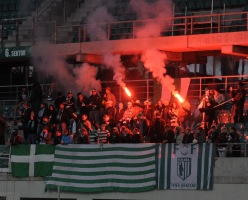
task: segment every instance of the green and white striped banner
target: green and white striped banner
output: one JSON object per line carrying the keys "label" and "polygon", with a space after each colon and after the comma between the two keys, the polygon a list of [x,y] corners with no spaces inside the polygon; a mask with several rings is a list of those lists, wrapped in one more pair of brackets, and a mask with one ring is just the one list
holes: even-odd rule
{"label": "green and white striped banner", "polygon": [[52,145],[37,145],[33,144],[31,145],[21,144],[19,145],[15,145],[11,146],[11,167],[12,175],[16,177],[29,177],[36,176],[34,177],[43,176],[50,176],[52,172],[54,157],[54,153],[55,147]]}
{"label": "green and white striped banner", "polygon": [[105,192],[109,191],[128,192],[141,192],[156,189],[155,160],[155,144],[109,144],[101,146],[95,144],[85,145],[79,145],[75,144],[73,145],[57,145],[55,151],[55,159],[52,176],[48,177],[48,181],[46,183],[46,188],[53,189],[61,188],[59,190],[78,192]]}
{"label": "green and white striped banner", "polygon": [[157,183],[158,189],[188,189],[207,190],[211,190],[213,185],[213,171],[215,152],[215,147],[213,144],[206,143],[202,144],[157,144],[157,163],[156,167],[157,177]]}

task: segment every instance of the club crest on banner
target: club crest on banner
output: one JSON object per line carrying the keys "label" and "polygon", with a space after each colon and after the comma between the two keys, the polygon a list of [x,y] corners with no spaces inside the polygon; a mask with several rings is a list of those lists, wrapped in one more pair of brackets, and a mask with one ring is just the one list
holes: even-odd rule
{"label": "club crest on banner", "polygon": [[192,163],[191,158],[177,158],[177,174],[183,181],[187,179],[191,174],[191,169],[192,169],[191,167]]}

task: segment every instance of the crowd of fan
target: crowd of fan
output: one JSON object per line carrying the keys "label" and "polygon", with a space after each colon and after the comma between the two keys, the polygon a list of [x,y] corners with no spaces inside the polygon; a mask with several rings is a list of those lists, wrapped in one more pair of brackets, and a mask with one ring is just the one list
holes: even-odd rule
{"label": "crowd of fan", "polygon": [[[186,101],[179,103],[176,98],[171,104],[159,101],[154,106],[150,100],[146,100],[143,104],[138,100],[130,101],[125,104],[120,101],[117,106],[116,98],[108,86],[102,98],[97,92],[96,89],[92,89],[92,93],[88,98],[81,93],[77,93],[77,98],[75,99],[72,92],[68,92],[66,97],[59,91],[54,100],[47,103],[41,102],[38,107],[34,103],[35,101],[24,101],[22,108],[19,112],[22,120],[23,130],[23,138],[16,130],[12,136],[11,143],[16,144],[24,143],[29,144],[91,144],[118,143],[142,143],[146,142],[157,143],[201,143],[208,142],[217,144],[219,156],[240,156],[241,152],[241,142],[245,142],[244,133],[237,131],[235,125],[227,127],[218,123],[215,113],[211,113],[212,119],[210,127],[207,120],[202,124],[202,112],[198,118],[192,112],[191,105]],[[206,115],[208,110],[203,110]],[[204,98],[209,101],[210,94],[208,98]],[[217,109],[211,109],[218,111]]]}

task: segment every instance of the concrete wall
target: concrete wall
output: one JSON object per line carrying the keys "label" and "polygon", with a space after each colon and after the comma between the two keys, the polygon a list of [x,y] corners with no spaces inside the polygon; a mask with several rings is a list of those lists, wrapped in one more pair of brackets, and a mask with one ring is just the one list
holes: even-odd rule
{"label": "concrete wall", "polygon": [[0,196],[7,192],[10,197],[6,200],[12,199],[11,200],[19,199],[12,197],[15,195],[21,197],[27,197],[54,198],[74,198],[78,200],[107,199],[133,199],[156,200],[165,200],[170,199],[177,200],[186,200],[193,199],[208,200],[212,199],[217,200],[242,200],[247,199],[248,193],[248,158],[216,158],[215,164],[214,175],[214,185],[213,190],[209,191],[183,190],[156,190],[148,192],[140,193],[114,193],[116,192],[108,193],[86,194],[71,193],[67,193],[55,191],[45,191],[45,183],[42,178],[29,178],[17,179],[8,174],[0,174]]}

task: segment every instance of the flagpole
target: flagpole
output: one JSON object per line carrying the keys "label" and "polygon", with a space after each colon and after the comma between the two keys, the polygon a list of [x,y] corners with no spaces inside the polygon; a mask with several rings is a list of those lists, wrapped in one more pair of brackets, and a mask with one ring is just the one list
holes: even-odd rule
{"label": "flagpole", "polygon": [[218,107],[222,105],[231,101],[233,100],[231,99],[230,99],[226,101],[213,107],[214,108]]}

